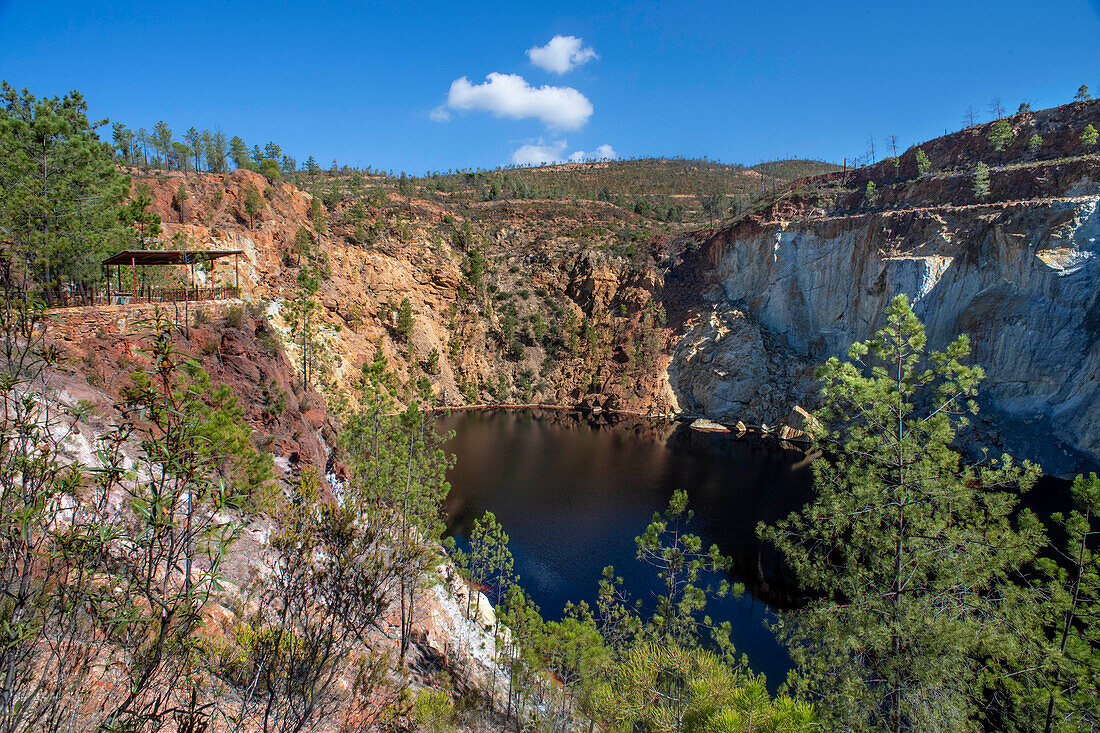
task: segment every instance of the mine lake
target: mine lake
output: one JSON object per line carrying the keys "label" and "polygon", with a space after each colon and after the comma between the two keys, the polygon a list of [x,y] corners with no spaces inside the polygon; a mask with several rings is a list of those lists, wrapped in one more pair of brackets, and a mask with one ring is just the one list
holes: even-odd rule
{"label": "mine lake", "polygon": [[445,505],[449,530],[461,545],[474,520],[491,510],[508,533],[519,579],[548,620],[560,618],[567,601],[595,603],[604,566],[613,565],[629,593],[649,604],[660,587],[655,570],[644,566],[636,559],[635,537],[642,534],[654,513],[665,509],[674,490],[687,490],[695,517],[689,529],[733,559],[729,580],[746,585],[743,596],[714,599],[707,608],[714,621],[730,621],[736,652],[747,654],[755,670],[766,674],[772,687],[783,680],[790,662],[767,626],[775,609],[798,600],[772,551],[757,540],[755,528],[759,521],[774,522],[806,501],[812,477],[806,454],[769,439],[740,440],[730,435],[697,432],[682,424],[612,417],[596,421],[572,413],[492,410],[456,413],[439,419],[438,428],[455,432],[445,448],[458,459],[448,478],[453,486]]}

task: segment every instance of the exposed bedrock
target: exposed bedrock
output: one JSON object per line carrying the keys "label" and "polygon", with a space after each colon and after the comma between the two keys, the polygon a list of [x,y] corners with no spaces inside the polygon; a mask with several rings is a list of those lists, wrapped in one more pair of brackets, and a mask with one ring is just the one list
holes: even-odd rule
{"label": "exposed bedrock", "polygon": [[[932,348],[940,348],[961,332],[970,335],[974,361],[985,367],[983,436],[1021,456],[1039,460],[1049,473],[1070,473],[1100,459],[1100,350],[1097,337],[1100,326],[1100,195],[1086,181],[1087,194],[1026,204],[948,208],[769,224],[738,225],[714,237],[700,253],[714,311],[685,330],[669,369],[670,380],[682,403],[699,406],[712,418],[743,417],[748,404],[778,413],[768,393],[780,389],[791,402],[812,394],[807,364],[845,353],[853,341],[865,339],[883,325],[886,304],[898,293],[907,293],[928,329]],[[768,343],[768,331],[778,337],[779,344]]]}

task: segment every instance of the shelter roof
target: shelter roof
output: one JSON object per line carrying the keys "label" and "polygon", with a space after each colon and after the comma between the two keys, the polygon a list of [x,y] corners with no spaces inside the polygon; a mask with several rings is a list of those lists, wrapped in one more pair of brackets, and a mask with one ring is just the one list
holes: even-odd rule
{"label": "shelter roof", "polygon": [[230,256],[245,254],[243,250],[209,250],[205,251],[191,250],[128,250],[116,254],[102,261],[104,265],[186,265],[204,261],[210,261]]}

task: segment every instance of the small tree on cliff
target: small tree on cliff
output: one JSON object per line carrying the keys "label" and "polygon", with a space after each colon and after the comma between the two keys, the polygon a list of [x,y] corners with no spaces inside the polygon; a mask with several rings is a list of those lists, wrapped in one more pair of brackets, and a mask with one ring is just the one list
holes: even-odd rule
{"label": "small tree on cliff", "polygon": [[990,171],[989,166],[982,162],[978,162],[975,166],[973,174],[973,188],[975,196],[980,199],[988,197],[990,193]]}
{"label": "small tree on cliff", "polygon": [[995,151],[1003,151],[1013,139],[1015,134],[1010,123],[1007,119],[999,119],[992,127],[988,136],[988,140]]}
{"label": "small tree on cliff", "polygon": [[229,142],[228,146],[229,156],[236,168],[244,168],[248,167],[248,149],[243,139],[238,136],[233,136]]}
{"label": "small tree on cliff", "polygon": [[872,207],[878,202],[878,193],[876,184],[872,181],[868,181],[864,193],[864,199],[868,207]]}
{"label": "small tree on cliff", "polygon": [[162,234],[161,217],[157,214],[149,210],[152,203],[150,187],[146,182],[140,182],[136,186],[128,204],[124,207],[120,216],[123,222],[133,227],[133,233],[139,247],[143,249],[147,247],[149,241],[157,238]]}
{"label": "small tree on cliff", "polygon": [[1074,97],[1075,101],[1082,102],[1091,100],[1091,96],[1089,90],[1088,84],[1082,84],[1077,91]]}
{"label": "small tree on cliff", "polygon": [[260,193],[254,185],[248,184],[245,188],[244,209],[249,218],[249,229],[253,229],[255,216],[261,212],[264,206],[264,202]]}
{"label": "small tree on cliff", "polygon": [[939,352],[928,352],[925,330],[902,295],[889,305],[887,325],[870,341],[852,345],[846,362],[834,357],[818,370],[823,404],[811,435],[832,454],[813,461],[815,497],[801,510],[758,532],[781,550],[810,598],[801,609],[781,613],[775,630],[786,643],[799,673],[799,687],[817,706],[829,730],[964,730],[978,711],[980,660],[1001,654],[997,623],[1008,578],[1034,557],[1043,532],[1027,510],[1012,522],[1019,494],[1036,480],[1037,468],[1028,464],[1018,468],[1007,455],[978,467],[964,466],[951,446],[957,428],[978,410],[974,398],[984,373],[980,367],[963,365],[971,347],[963,335]]}
{"label": "small tree on cliff", "polygon": [[182,180],[173,198],[173,203],[178,213],[179,223],[183,223],[185,215],[186,202],[189,200],[190,196]]}
{"label": "small tree on cliff", "polygon": [[1095,147],[1100,136],[1100,135],[1094,126],[1090,123],[1085,127],[1080,136],[1081,144],[1087,148]]}
{"label": "small tree on cliff", "polygon": [[415,320],[411,302],[409,298],[405,296],[400,303],[397,310],[396,319],[395,334],[401,343],[408,343],[413,331],[415,324]]}
{"label": "small tree on cliff", "polygon": [[514,572],[514,559],[508,547],[509,537],[492,512],[486,512],[482,517],[475,521],[469,536],[470,545],[469,552],[462,557],[472,585],[468,600],[466,612],[467,619],[471,616],[475,590],[483,583],[488,583],[494,606],[500,605],[506,591],[519,580]]}
{"label": "small tree on cliff", "polygon": [[919,176],[925,176],[931,169],[931,162],[929,158],[922,148],[918,148],[916,155],[916,161]]}

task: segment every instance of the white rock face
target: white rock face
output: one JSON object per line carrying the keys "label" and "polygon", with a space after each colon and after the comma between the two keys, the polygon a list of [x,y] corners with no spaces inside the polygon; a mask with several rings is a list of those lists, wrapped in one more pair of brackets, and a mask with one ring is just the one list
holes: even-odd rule
{"label": "white rock face", "polygon": [[700,413],[714,419],[732,423],[740,419],[755,424],[762,422],[776,425],[790,412],[792,401],[798,402],[798,387],[807,383],[811,374],[810,369],[795,355],[777,345],[774,338],[746,313],[725,302],[719,302],[706,314],[691,326],[676,346],[668,371],[669,382],[674,388],[679,409],[693,413]]}
{"label": "white rock face", "polygon": [[[906,293],[928,329],[932,348],[940,348],[961,332],[970,335],[974,361],[987,370],[982,399],[1008,430],[1014,425],[1043,425],[1033,436],[1037,442],[1047,432],[1094,461],[1100,458],[1100,280],[1100,198],[1095,195],[1004,208],[906,212],[774,226],[739,239],[736,230],[710,245],[714,280],[721,290],[721,300],[737,306],[771,332],[780,335],[790,349],[814,362],[845,353],[852,342],[865,339],[883,325],[885,306],[897,293]],[[677,350],[668,374],[677,394],[694,395],[710,416],[727,417],[724,411],[772,375],[758,368],[761,336],[727,316],[714,315],[701,333],[699,326],[689,331]],[[1023,448],[1022,457],[1039,458],[1047,469],[1064,473],[1056,458]],[[709,345],[710,375],[700,374],[698,352]],[[742,365],[740,372],[728,368],[733,362]],[[736,338],[721,334],[737,329]]]}

